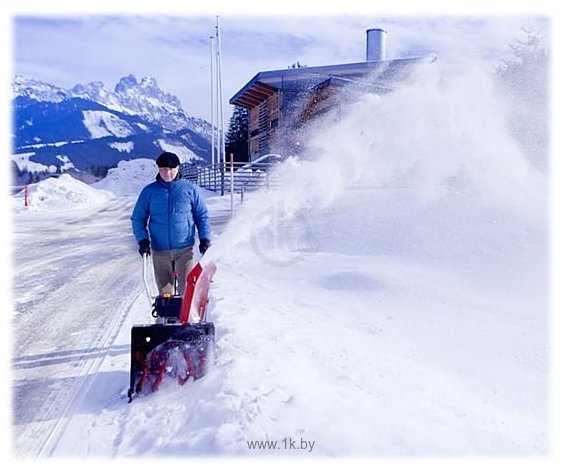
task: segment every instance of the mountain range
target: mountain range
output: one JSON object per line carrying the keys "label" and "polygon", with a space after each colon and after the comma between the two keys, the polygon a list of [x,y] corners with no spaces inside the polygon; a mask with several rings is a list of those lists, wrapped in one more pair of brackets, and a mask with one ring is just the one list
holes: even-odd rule
{"label": "mountain range", "polygon": [[120,79],[113,90],[106,88],[102,82],[92,82],[85,85],[78,84],[68,90],[42,81],[16,76],[12,83],[13,125],[13,145],[12,158],[16,177],[26,173],[56,174],[65,171],[89,173],[116,166],[120,161],[146,157],[154,158],[163,151],[176,152],[181,161],[204,165],[209,162],[211,124],[186,113],[177,97],[161,90],[154,78],[144,76],[139,82],[133,74]]}

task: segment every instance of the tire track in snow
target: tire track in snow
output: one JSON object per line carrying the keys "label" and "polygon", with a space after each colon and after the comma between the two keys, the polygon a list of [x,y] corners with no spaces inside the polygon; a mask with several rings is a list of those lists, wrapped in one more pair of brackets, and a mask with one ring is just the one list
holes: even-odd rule
{"label": "tire track in snow", "polygon": [[13,353],[14,391],[13,413],[15,454],[29,457],[48,454],[72,410],[76,400],[92,378],[125,318],[133,297],[141,290],[137,274],[129,267],[137,261],[128,218],[131,205],[117,199],[101,211],[85,214],[82,218],[74,211],[71,216],[59,215],[30,214],[15,221],[14,288],[15,315],[12,330],[14,336]]}
{"label": "tire track in snow", "polygon": [[76,413],[78,405],[83,401],[95,379],[95,375],[104,361],[116,337],[122,328],[129,315],[129,311],[138,295],[135,290],[127,298],[122,305],[120,311],[110,322],[106,330],[102,331],[95,343],[97,352],[100,354],[85,361],[81,366],[80,373],[76,378],[73,386],[70,390],[72,393],[72,397],[67,404],[67,406],[63,413],[58,419],[44,443],[39,453],[39,457],[46,457],[51,456],[57,445],[59,439],[64,433],[66,426]]}

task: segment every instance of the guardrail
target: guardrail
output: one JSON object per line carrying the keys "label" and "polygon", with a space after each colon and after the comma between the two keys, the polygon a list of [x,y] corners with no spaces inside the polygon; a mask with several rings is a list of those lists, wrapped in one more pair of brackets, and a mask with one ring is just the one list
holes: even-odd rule
{"label": "guardrail", "polygon": [[181,170],[183,177],[195,183],[199,186],[215,192],[220,192],[222,196],[226,193],[240,193],[243,199],[243,193],[278,184],[277,180],[271,174],[271,168],[281,160],[280,156],[276,155],[267,155],[268,159],[261,159],[257,161],[248,163],[242,162],[218,163],[201,167],[189,166],[184,166]]}

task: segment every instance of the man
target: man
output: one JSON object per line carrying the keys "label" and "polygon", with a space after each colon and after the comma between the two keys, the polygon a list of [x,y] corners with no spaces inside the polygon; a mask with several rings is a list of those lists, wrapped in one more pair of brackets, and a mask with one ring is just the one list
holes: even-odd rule
{"label": "man", "polygon": [[136,203],[131,217],[133,233],[139,245],[139,253],[150,255],[152,250],[153,261],[156,283],[161,294],[174,292],[174,272],[177,273],[178,294],[182,295],[185,289],[186,277],[193,266],[193,247],[195,243],[195,228],[197,228],[200,243],[199,248],[200,253],[204,254],[211,244],[210,237],[210,226],[207,208],[196,186],[181,177],[179,170],[180,161],[176,153],[164,152],[156,160],[159,171],[155,181],[143,188]]}

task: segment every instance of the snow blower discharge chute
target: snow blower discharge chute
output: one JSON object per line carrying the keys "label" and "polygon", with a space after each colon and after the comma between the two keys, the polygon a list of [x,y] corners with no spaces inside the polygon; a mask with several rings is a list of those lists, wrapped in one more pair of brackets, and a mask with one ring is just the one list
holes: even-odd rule
{"label": "snow blower discharge chute", "polygon": [[151,296],[147,278],[148,256],[143,255],[143,275],[145,290],[151,306],[154,324],[134,325],[131,330],[131,361],[130,384],[128,392],[129,402],[138,394],[154,392],[165,379],[174,378],[180,386],[190,379],[197,380],[205,374],[212,359],[214,347],[214,324],[206,321],[209,285],[217,267],[212,262],[205,264],[200,260],[188,274],[183,298],[174,287],[174,294]]}

